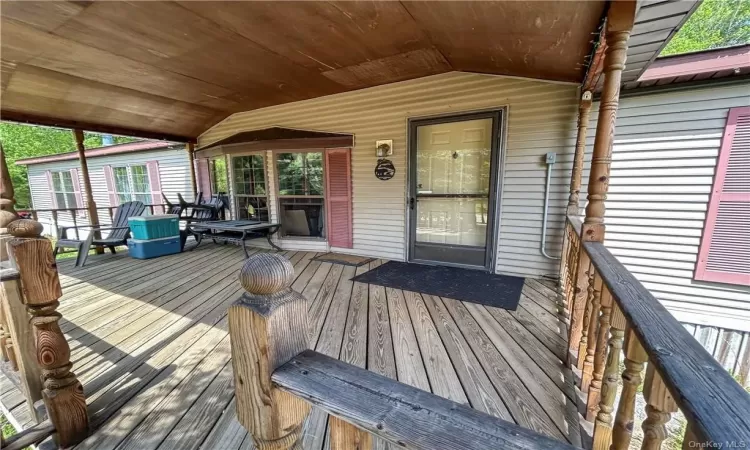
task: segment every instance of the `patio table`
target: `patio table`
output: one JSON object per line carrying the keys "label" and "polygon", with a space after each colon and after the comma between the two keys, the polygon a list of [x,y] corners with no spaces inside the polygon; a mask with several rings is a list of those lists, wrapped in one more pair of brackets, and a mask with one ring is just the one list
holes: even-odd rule
{"label": "patio table", "polygon": [[210,238],[215,242],[219,240],[226,242],[232,242],[241,243],[246,258],[249,257],[245,243],[246,240],[260,237],[265,237],[270,245],[279,251],[283,250],[271,241],[271,236],[279,230],[281,224],[256,221],[252,220],[221,220],[219,221],[210,221],[193,223],[187,224],[187,230],[195,237],[197,242],[196,247],[199,245],[204,237]]}

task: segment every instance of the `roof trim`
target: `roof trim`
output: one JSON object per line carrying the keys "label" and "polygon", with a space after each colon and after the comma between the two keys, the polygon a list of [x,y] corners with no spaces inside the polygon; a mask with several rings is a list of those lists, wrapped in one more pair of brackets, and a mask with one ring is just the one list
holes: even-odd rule
{"label": "roof trim", "polygon": [[206,145],[196,150],[196,152],[207,150],[215,147],[222,146],[254,143],[264,141],[287,141],[317,139],[329,139],[331,138],[354,139],[352,134],[313,131],[274,126],[267,128],[255,130],[240,132]]}
{"label": "roof trim", "polygon": [[[87,159],[97,157],[109,156],[114,155],[164,149],[182,145],[172,142],[148,140],[95,148],[85,150],[85,155]],[[31,158],[21,159],[15,162],[16,165],[31,165],[36,164],[79,159],[77,151],[63,153]]]}
{"label": "roof trim", "polygon": [[197,142],[195,137],[177,135],[166,133],[155,132],[129,128],[97,124],[73,120],[48,117],[31,114],[10,110],[2,109],[0,112],[0,120],[28,124],[71,129],[80,129],[86,131],[125,136],[139,137],[145,139],[163,140],[175,142],[193,143]]}
{"label": "roof trim", "polygon": [[651,64],[637,81],[643,81],[706,73],[732,69],[750,67],[750,44],[739,46],[709,50],[659,58]]}

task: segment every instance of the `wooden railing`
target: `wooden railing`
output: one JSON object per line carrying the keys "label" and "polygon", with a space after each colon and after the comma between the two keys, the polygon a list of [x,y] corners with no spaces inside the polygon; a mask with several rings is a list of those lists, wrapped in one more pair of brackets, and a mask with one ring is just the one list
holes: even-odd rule
{"label": "wooden railing", "polygon": [[[51,209],[18,209],[17,213],[21,215],[27,215],[31,220],[39,221],[39,213],[49,213],[55,238],[63,238],[66,236],[60,236],[60,228],[59,224],[60,220],[68,220],[76,227],[81,219],[86,220],[86,216],[87,208],[55,208]],[[168,210],[169,205],[165,204],[146,204],[145,206],[151,215],[157,214],[161,214]],[[106,211],[110,224],[113,220],[117,206],[109,206],[107,207],[97,207],[96,211]],[[77,228],[73,228],[73,232],[76,239],[80,239],[80,234]]]}
{"label": "wooden railing", "polygon": [[[585,418],[594,423],[593,450],[627,449],[631,443],[636,399],[642,381],[646,416],[642,424],[644,435],[642,449],[658,449],[667,437],[666,423],[679,408],[687,420],[687,429],[683,441],[683,448],[743,448],[750,445],[750,396],[629,271],[599,242],[586,242],[581,239],[581,220],[576,217],[567,217],[561,283],[562,302],[570,318],[570,365],[580,376],[579,388],[585,395]],[[624,353],[624,364],[620,399],[613,417],[620,375],[620,361]],[[583,320],[574,321],[576,311],[584,310]],[[645,367],[645,380],[641,376]]]}
{"label": "wooden railing", "polygon": [[21,219],[11,222],[7,227],[8,234],[0,235],[0,315],[0,333],[2,342],[3,372],[23,393],[28,407],[37,424],[31,428],[13,436],[3,443],[2,449],[21,449],[44,440],[54,432],[59,447],[68,447],[81,441],[88,433],[88,416],[83,389],[75,374],[71,371],[70,348],[58,324],[62,314],[57,312],[58,300],[62,295],[61,287],[50,241],[40,236],[42,225],[36,221]]}

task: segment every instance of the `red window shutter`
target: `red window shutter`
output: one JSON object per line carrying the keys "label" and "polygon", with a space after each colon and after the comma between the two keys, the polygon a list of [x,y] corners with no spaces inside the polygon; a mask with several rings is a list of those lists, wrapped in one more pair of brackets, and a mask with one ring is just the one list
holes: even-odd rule
{"label": "red window shutter", "polygon": [[51,197],[51,204],[53,209],[57,209],[58,207],[57,201],[56,194],[54,191],[54,186],[52,176],[53,176],[51,171],[47,169],[46,174],[46,175],[48,186],[48,192],[50,193]]}
{"label": "red window shutter", "polygon": [[210,199],[212,193],[211,188],[211,184],[208,159],[206,158],[197,158],[195,161],[196,166],[197,182],[197,187],[199,192],[202,192],[203,199],[207,200]]}
{"label": "red window shutter", "polygon": [[[84,204],[81,190],[80,181],[77,167],[69,170],[70,171],[74,192],[76,200],[76,208],[85,208]],[[87,212],[83,209],[78,211],[78,217],[85,217]]]}
{"label": "red window shutter", "polygon": [[109,200],[109,206],[115,207],[119,205],[118,197],[116,193],[114,176],[112,167],[106,164],[103,168],[105,179]]}
{"label": "red window shutter", "polygon": [[695,279],[700,280],[745,285],[750,285],[750,107],[730,109],[721,147],[697,264]]}
{"label": "red window shutter", "polygon": [[352,248],[353,244],[352,229],[352,202],[350,149],[326,149],[326,190],[325,194],[326,198],[327,236],[329,245],[333,247]]}
{"label": "red window shutter", "polygon": [[[153,205],[157,205],[162,203],[162,194],[160,182],[160,175],[158,161],[154,160],[150,161],[147,161],[146,165],[149,179],[149,182],[152,200],[151,203]],[[163,213],[163,208],[155,208],[154,211],[159,211]]]}

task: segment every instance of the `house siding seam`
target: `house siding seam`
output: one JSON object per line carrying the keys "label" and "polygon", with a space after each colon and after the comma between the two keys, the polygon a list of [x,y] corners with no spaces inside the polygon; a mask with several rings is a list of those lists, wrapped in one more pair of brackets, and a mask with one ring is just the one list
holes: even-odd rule
{"label": "house siding seam", "polygon": [[[190,182],[189,164],[186,150],[179,148],[171,149],[114,155],[103,157],[88,158],[88,164],[93,196],[98,208],[104,208],[110,205],[104,174],[104,165],[115,166],[133,164],[141,164],[145,165],[148,161],[159,160],[159,174],[162,192],[172,201],[176,202],[178,191],[187,199],[192,198]],[[86,198],[86,193],[79,162],[74,160],[27,165],[33,209],[52,209],[51,195],[46,188],[47,182],[45,174],[47,170],[57,171],[78,168],[82,196]],[[54,235],[51,226],[52,222],[51,213],[38,213],[39,220],[45,227],[45,233]],[[58,221],[60,225],[73,225],[69,214],[60,212]],[[103,225],[112,223],[106,210],[99,209],[98,213],[100,221]],[[79,225],[86,225],[89,221],[84,217],[78,217],[76,221]]]}
{"label": "house siding seam", "polygon": [[[387,259],[402,260],[406,258],[407,119],[508,107],[505,169],[496,264],[496,272],[526,276],[539,276],[557,273],[557,261],[546,259],[539,252],[543,207],[545,174],[544,155],[550,151],[558,152],[558,162],[553,168],[550,204],[550,218],[547,247],[554,254],[558,254],[575,144],[578,95],[577,86],[508,77],[453,72],[429,77],[235,114],[215,126],[199,137],[199,147],[239,132],[275,126],[321,131],[354,134],[352,158],[353,248],[347,252]],[[396,176],[387,181],[378,181],[373,172],[376,164],[375,143],[377,139],[393,139]],[[273,216],[275,209],[275,189],[270,182],[269,203]],[[270,157],[267,163],[270,174],[274,174]]]}
{"label": "house siding seam", "polygon": [[[750,82],[741,85],[710,87],[625,98],[621,99],[618,113],[609,192],[606,204],[606,246],[681,322],[750,332],[750,287],[693,280],[719,151],[729,109],[750,105]],[[598,105],[594,103],[589,130],[595,129]],[[587,162],[594,144],[591,133],[587,141]]]}

